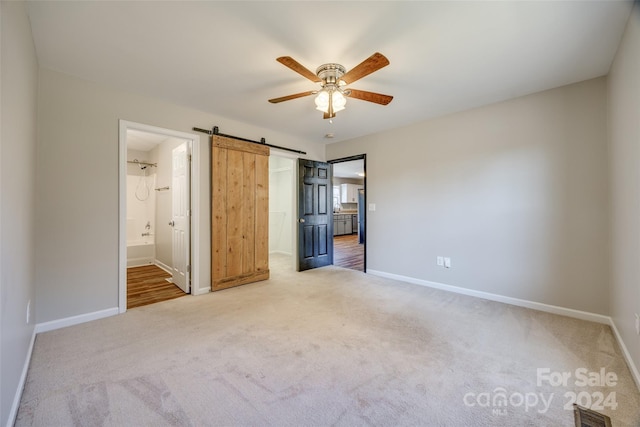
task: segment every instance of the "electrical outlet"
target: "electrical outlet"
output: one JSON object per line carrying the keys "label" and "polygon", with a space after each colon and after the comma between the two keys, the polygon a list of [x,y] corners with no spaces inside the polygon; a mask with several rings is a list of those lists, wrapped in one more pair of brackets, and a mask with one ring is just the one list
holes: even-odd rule
{"label": "electrical outlet", "polygon": [[29,300],[27,305],[26,312],[26,323],[29,324],[30,318],[30,310],[31,300]]}
{"label": "electrical outlet", "polygon": [[640,334],[640,317],[638,313],[635,313],[635,326],[636,332],[639,336]]}
{"label": "electrical outlet", "polygon": [[451,259],[447,257],[445,257],[444,260],[444,267],[447,268],[451,268]]}
{"label": "electrical outlet", "polygon": [[444,258],[441,256],[437,256],[437,265],[441,267],[444,266]]}

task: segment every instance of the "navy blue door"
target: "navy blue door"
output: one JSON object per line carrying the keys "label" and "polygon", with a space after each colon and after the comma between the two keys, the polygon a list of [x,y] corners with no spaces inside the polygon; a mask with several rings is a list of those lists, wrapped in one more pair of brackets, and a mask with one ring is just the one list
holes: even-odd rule
{"label": "navy blue door", "polygon": [[299,170],[298,229],[298,251],[299,265],[298,270],[302,271],[333,264],[333,246],[332,175],[331,164],[322,162],[299,159]]}

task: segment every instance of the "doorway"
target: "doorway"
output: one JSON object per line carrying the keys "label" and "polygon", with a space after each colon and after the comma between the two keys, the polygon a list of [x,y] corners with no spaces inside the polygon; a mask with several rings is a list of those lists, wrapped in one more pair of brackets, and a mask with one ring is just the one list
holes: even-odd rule
{"label": "doorway", "polygon": [[198,236],[199,205],[198,198],[193,196],[199,191],[199,136],[131,122],[120,121],[120,146],[119,273],[119,309],[121,313],[134,306],[144,305],[184,295],[203,293],[199,286],[198,262],[199,241],[191,236]]}
{"label": "doorway", "polygon": [[355,270],[366,272],[366,155],[359,155],[350,157],[328,161],[333,164],[333,206],[334,236],[333,241],[334,265]]}
{"label": "doorway", "polygon": [[297,157],[274,151],[271,154],[269,160],[269,258],[270,270],[276,274],[281,271],[291,271],[297,269],[296,244],[296,195],[297,175],[296,171]]}
{"label": "doorway", "polygon": [[[366,188],[366,154],[329,161],[332,165],[333,194],[332,205],[335,212],[332,217],[333,239],[333,264],[365,272],[366,268],[366,214],[365,210]],[[298,169],[298,156],[272,151],[270,158],[269,181],[269,240],[270,270],[277,275],[279,271],[299,271],[299,244],[298,228],[299,224],[298,213],[299,206]],[[336,224],[339,215],[349,215],[350,222],[345,218],[341,219],[344,224]],[[345,187],[345,201],[342,202],[342,184],[351,184]],[[347,235],[347,221],[351,227]]]}

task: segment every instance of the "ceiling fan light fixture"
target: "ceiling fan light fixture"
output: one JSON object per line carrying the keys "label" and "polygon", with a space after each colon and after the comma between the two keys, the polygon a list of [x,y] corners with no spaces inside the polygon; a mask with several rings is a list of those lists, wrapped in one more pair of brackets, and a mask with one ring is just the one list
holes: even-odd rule
{"label": "ceiling fan light fixture", "polygon": [[320,111],[327,112],[328,112],[329,100],[329,93],[325,90],[324,89],[320,91],[319,90],[318,94],[315,99],[316,109]]}
{"label": "ceiling fan light fixture", "polygon": [[334,113],[341,111],[345,109],[346,102],[346,98],[340,91],[323,88],[318,94],[315,99],[316,109],[325,113],[329,113],[329,106],[331,102],[333,114]]}
{"label": "ceiling fan light fixture", "polygon": [[333,91],[332,101],[333,109],[334,113],[345,109],[346,102],[346,98],[342,93],[341,91],[335,91],[334,93]]}

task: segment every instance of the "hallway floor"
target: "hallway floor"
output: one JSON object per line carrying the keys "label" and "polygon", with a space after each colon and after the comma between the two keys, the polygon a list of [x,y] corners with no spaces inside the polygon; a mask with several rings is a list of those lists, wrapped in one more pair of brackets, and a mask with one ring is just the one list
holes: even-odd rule
{"label": "hallway floor", "polygon": [[334,265],[337,266],[360,271],[364,271],[364,244],[358,244],[358,234],[334,236]]}

